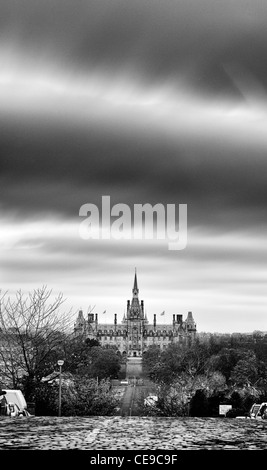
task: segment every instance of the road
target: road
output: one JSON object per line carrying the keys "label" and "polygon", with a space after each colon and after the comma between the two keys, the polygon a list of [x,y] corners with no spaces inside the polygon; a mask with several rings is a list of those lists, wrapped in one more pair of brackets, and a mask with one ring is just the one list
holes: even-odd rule
{"label": "road", "polygon": [[144,402],[144,398],[148,396],[150,393],[155,394],[155,385],[146,379],[142,380],[137,380],[134,378],[131,380],[129,380],[129,385],[115,385],[117,396],[121,399],[120,406],[118,410],[118,415],[123,417],[132,416],[138,416],[142,415],[141,410]]}

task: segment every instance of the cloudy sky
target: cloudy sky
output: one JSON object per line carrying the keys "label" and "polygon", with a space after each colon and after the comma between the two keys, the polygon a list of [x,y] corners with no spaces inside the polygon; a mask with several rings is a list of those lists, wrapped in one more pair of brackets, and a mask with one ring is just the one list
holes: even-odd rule
{"label": "cloudy sky", "polygon": [[[136,266],[141,297],[144,301],[149,319],[165,310],[164,322],[171,321],[173,313],[186,314],[192,310],[199,331],[237,332],[266,331],[267,281],[266,219],[267,187],[267,67],[266,56],[267,34],[267,3],[258,0],[94,0],[0,0],[0,264],[1,289],[13,295],[16,290],[28,291],[46,284],[56,294],[63,291],[66,308],[88,310],[90,305],[103,321],[109,321],[116,312],[120,320],[130,296]],[[135,204],[188,204],[188,242],[185,250],[169,251],[167,240],[84,240],[79,236],[80,208],[84,203],[94,203],[100,208],[102,195],[110,195],[112,205],[123,202],[133,210]]]}

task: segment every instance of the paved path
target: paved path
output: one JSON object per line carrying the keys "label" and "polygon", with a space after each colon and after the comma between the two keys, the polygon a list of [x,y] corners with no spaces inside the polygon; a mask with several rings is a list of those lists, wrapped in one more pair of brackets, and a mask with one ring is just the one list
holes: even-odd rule
{"label": "paved path", "polygon": [[139,379],[139,380],[135,378],[129,379],[129,385],[123,386],[114,383],[113,386],[117,394],[120,391],[119,399],[121,399],[119,406],[120,408],[119,415],[124,417],[131,416],[139,416],[142,411],[142,406],[144,403],[144,398],[148,396],[150,393],[155,394],[155,385],[146,379]]}
{"label": "paved path", "polygon": [[132,410],[134,402],[135,402],[136,388],[134,385],[130,385],[126,387],[121,406],[121,416],[132,416]]}
{"label": "paved path", "polygon": [[267,450],[267,422],[263,421],[244,419],[206,418],[176,418],[124,417],[115,416],[111,417],[60,417],[41,417],[19,418],[0,417],[0,450],[8,449],[61,450],[71,449],[90,450],[159,450],[197,450],[201,449],[214,450]]}

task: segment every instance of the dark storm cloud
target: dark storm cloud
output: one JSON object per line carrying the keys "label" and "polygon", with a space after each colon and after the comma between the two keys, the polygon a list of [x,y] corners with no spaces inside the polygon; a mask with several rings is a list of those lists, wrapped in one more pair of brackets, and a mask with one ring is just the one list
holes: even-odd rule
{"label": "dark storm cloud", "polygon": [[[157,125],[131,109],[119,111],[103,100],[103,90],[96,90],[93,101],[77,97],[58,100],[56,94],[41,87],[33,99],[28,97],[37,77],[59,78],[64,88],[66,79],[70,85],[65,94],[70,96],[81,79],[85,84],[93,76],[120,93],[128,85],[144,97],[152,91],[170,87],[175,101],[175,92],[185,93],[185,101],[199,97],[202,101],[202,112],[211,103],[238,103],[255,97],[258,89],[266,85],[265,45],[267,38],[266,27],[267,10],[262,1],[212,1],[96,0],[92,1],[28,0],[1,0],[1,44],[2,74],[13,72],[17,77],[7,98],[3,89],[1,152],[1,185],[4,190],[1,200],[2,208],[25,211],[62,211],[75,217],[79,205],[87,202],[96,202],[103,193],[111,194],[115,202],[185,202],[192,205],[199,215],[199,206],[219,209],[223,205],[261,210],[267,198],[264,181],[266,144],[262,147],[246,126],[225,132],[224,125],[216,124],[216,115],[209,119],[203,129],[201,112],[194,121],[195,106],[188,110],[191,121],[183,128],[184,110],[176,124],[167,115],[167,125],[177,134],[176,138],[164,131],[164,115]],[[246,82],[246,73],[255,80]],[[89,113],[83,116],[84,107]]]}
{"label": "dark storm cloud", "polygon": [[50,60],[54,67],[65,68],[66,74],[77,74],[96,68],[102,69],[103,73],[110,73],[114,78],[124,70],[129,70],[150,87],[151,82],[163,81],[168,77],[175,78],[182,77],[193,86],[203,91],[232,95],[237,92],[224,69],[224,65],[230,63],[239,64],[252,71],[266,84],[266,66],[265,55],[267,11],[263,1],[251,0],[227,0],[223,2],[215,0],[166,0],[162,1],[148,0],[90,0],[71,1],[63,0],[27,0],[23,1],[1,0],[1,41],[11,55],[17,53],[26,64],[32,59],[37,67]]}
{"label": "dark storm cloud", "polygon": [[89,201],[101,206],[101,195],[110,194],[112,199],[112,204],[123,202],[132,206],[136,203],[187,203],[189,207],[190,224],[205,224],[212,218],[217,226],[235,223],[239,225],[262,221],[267,197],[265,181],[266,167],[265,151],[266,145],[256,142],[250,130],[239,138],[234,134],[227,135],[223,124],[218,130],[210,118],[206,123],[210,125],[211,135],[201,135],[202,124],[201,117],[198,122],[199,130],[194,127],[180,131],[175,139],[152,122],[147,130],[146,121],[140,114],[140,124],[128,122],[128,113],[122,108],[117,123],[95,120],[84,126],[71,125],[63,119],[56,123],[53,117],[49,123],[48,117],[28,117],[22,122],[3,124],[5,130],[1,140],[1,179],[3,191],[1,199],[2,209],[21,212],[22,217],[25,213],[58,212],[71,217],[77,217],[80,206]]}
{"label": "dark storm cloud", "polygon": [[[166,309],[167,315],[193,309],[199,330],[238,331],[266,327],[266,269],[266,152],[267,148],[266,125],[267,108],[266,85],[267,8],[264,1],[251,0],[0,0],[0,198],[1,220],[0,240],[2,289],[29,289],[46,283],[66,295],[70,306],[87,309],[89,303],[97,304],[97,311],[123,312],[123,297],[130,298],[134,269],[138,268],[140,287],[150,314]],[[170,253],[166,241],[143,240],[126,242],[110,240],[82,241],[78,233],[80,206],[88,201],[100,205],[102,195],[111,195],[111,204],[126,203],[132,208],[134,203],[186,203],[188,207],[188,244],[185,250]]]}

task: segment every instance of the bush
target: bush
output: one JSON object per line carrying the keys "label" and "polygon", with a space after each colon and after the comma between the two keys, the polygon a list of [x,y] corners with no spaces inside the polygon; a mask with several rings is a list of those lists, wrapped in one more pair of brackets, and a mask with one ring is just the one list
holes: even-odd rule
{"label": "bush", "polygon": [[35,416],[57,416],[58,412],[58,387],[50,384],[44,383],[40,383],[35,389]]}
{"label": "bush", "polygon": [[209,415],[208,404],[208,400],[204,390],[197,390],[195,394],[192,398],[190,404],[190,410],[189,412],[190,416],[195,417],[205,417]]}
{"label": "bush", "polygon": [[226,414],[226,418],[236,418],[238,416],[247,416],[247,414],[244,409],[245,408],[233,408],[229,410],[228,411]]}
{"label": "bush", "polygon": [[106,380],[102,380],[99,384],[93,379],[86,379],[80,378],[75,380],[75,392],[71,398],[69,405],[73,415],[80,416],[104,416],[113,414],[117,405],[117,400],[115,400],[113,393],[110,389],[110,383]]}

